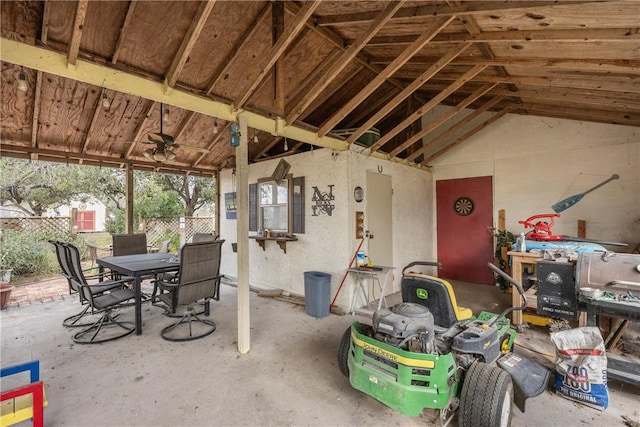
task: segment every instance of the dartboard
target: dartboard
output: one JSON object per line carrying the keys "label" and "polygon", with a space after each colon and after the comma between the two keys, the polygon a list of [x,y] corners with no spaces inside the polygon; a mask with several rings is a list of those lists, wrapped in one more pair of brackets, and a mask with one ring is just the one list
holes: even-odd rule
{"label": "dartboard", "polygon": [[470,198],[466,197],[460,197],[455,201],[454,205],[454,209],[457,214],[461,216],[466,216],[472,213],[474,206],[473,202]]}

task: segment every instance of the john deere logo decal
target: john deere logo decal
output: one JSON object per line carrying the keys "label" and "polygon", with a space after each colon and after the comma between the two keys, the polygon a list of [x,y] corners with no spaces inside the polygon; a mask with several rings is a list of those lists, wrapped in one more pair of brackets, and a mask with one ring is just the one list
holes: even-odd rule
{"label": "john deere logo decal", "polygon": [[416,291],[416,293],[417,297],[424,300],[428,299],[428,293],[425,289],[419,288]]}

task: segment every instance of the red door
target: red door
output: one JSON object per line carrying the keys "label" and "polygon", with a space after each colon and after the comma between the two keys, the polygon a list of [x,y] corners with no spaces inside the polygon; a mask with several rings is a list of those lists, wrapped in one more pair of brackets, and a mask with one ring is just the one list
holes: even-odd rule
{"label": "red door", "polygon": [[79,230],[86,231],[91,231],[95,230],[95,211],[83,211],[77,210],[77,225]]}
{"label": "red door", "polygon": [[443,278],[476,283],[493,284],[495,279],[492,272],[487,266],[487,262],[492,262],[494,257],[493,238],[490,230],[493,226],[492,185],[492,176],[445,180],[436,181],[437,219],[437,239],[438,261],[443,265],[439,270],[439,276]]}

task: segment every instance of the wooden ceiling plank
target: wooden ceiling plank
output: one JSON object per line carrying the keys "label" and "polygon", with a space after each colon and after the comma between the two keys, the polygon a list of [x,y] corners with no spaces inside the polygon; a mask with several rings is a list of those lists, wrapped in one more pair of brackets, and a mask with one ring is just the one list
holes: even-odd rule
{"label": "wooden ceiling plank", "polygon": [[366,45],[371,38],[383,27],[402,6],[406,0],[399,0],[397,1],[389,2],[385,8],[380,12],[372,22],[347,49],[332,67],[327,74],[322,77],[307,96],[300,101],[286,117],[286,123],[294,123],[302,114],[313,101],[340,73],[357,55]]}
{"label": "wooden ceiling plank", "polygon": [[459,145],[475,134],[484,129],[505,115],[517,108],[515,105],[510,105],[495,113],[485,121],[458,138],[454,141],[439,150],[423,160],[420,164],[425,165],[430,162]]}
{"label": "wooden ceiling plank", "polygon": [[468,123],[479,117],[483,113],[501,102],[504,98],[500,96],[495,96],[487,102],[453,125],[447,130],[430,141],[426,143],[420,148],[407,156],[406,160],[413,161],[422,154],[424,154],[429,147],[434,146],[444,141],[462,128]]}
{"label": "wooden ceiling plank", "polygon": [[174,140],[177,141],[181,138],[185,131],[190,128],[191,124],[196,117],[197,117],[196,113],[192,111],[188,111],[188,113],[186,119],[182,121],[182,122],[179,127],[175,132],[174,130]]}
{"label": "wooden ceiling plank", "polygon": [[133,138],[129,148],[127,150],[124,155],[124,158],[128,158],[131,154],[137,143],[142,136],[145,123],[146,120],[151,113],[152,109],[154,108],[156,104],[154,101],[148,100],[146,107],[143,111],[144,111],[142,118],[137,125],[136,129],[135,129]]}
{"label": "wooden ceiling plank", "polygon": [[525,101],[520,107],[527,114],[540,115],[548,117],[553,117],[572,120],[581,120],[611,124],[615,124],[631,126],[640,126],[640,114],[627,113],[596,109],[592,108],[583,108],[535,103],[530,103]]}
{"label": "wooden ceiling plank", "polygon": [[318,131],[318,135],[325,135],[347,116],[351,112],[389,78],[399,70],[409,59],[423,48],[434,37],[452,21],[455,17],[440,18],[426,32],[421,35],[408,47],[399,55],[364,88],[338,111],[321,125]]}
{"label": "wooden ceiling plank", "polygon": [[38,145],[38,136],[37,138],[39,120],[41,108],[42,96],[42,89],[43,71],[37,71],[36,78],[36,84],[34,94],[34,101],[32,118],[31,135],[31,146],[37,149]]}
{"label": "wooden ceiling plank", "polygon": [[540,91],[521,88],[516,95],[505,89],[497,88],[492,93],[507,96],[516,96],[524,100],[534,100],[538,102],[549,101],[596,107],[614,109],[620,111],[636,111],[640,110],[640,100],[636,97],[629,99],[624,99],[618,96],[614,97],[604,96],[595,96],[578,94],[563,90],[544,90]]}
{"label": "wooden ceiling plank", "polygon": [[339,49],[335,49],[316,67],[313,70],[304,80],[307,84],[300,85],[294,93],[290,95],[291,100],[290,104],[295,105],[300,102],[302,97],[310,91],[316,79],[327,71],[337,59],[341,52]]}
{"label": "wooden ceiling plank", "polygon": [[339,91],[342,88],[356,78],[363,69],[364,67],[358,65],[347,75],[337,84],[334,85],[330,90],[326,89],[321,92],[305,110],[299,118],[303,120],[312,112],[323,105],[326,101]]}
{"label": "wooden ceiling plank", "polygon": [[88,0],[79,0],[76,6],[75,17],[72,29],[72,33],[68,48],[67,56],[68,58],[68,65],[75,66],[77,59],[81,41],[83,28],[87,10],[89,4]]}
{"label": "wooden ceiling plank", "polygon": [[474,92],[457,105],[439,117],[433,122],[430,123],[418,132],[407,139],[407,141],[397,147],[389,153],[389,157],[396,157],[396,156],[422,138],[430,133],[449,120],[465,108],[487,93],[497,85],[495,84],[489,83]]}
{"label": "wooden ceiling plank", "polygon": [[[232,122],[226,122],[224,126],[218,132],[214,137],[210,144],[209,143],[206,147],[211,153],[214,146],[222,139],[224,135],[229,135],[229,129]],[[201,153],[198,158],[193,164],[196,166],[202,162],[202,160],[210,153]]]}
{"label": "wooden ceiling plank", "polygon": [[317,1],[307,1],[296,16],[294,20],[284,32],[278,42],[271,47],[264,57],[266,60],[263,59],[262,70],[240,97],[235,100],[235,108],[242,108],[251,96],[275,63],[302,29],[317,7],[321,3]]}
{"label": "wooden ceiling plank", "polygon": [[138,0],[130,1],[125,19],[120,29],[119,35],[115,47],[112,57],[111,62],[112,64],[116,64],[119,58],[123,42],[131,25],[131,21],[134,14],[135,10]]}
{"label": "wooden ceiling plank", "polygon": [[94,106],[94,111],[86,133],[82,142],[81,146],[80,153],[86,153],[87,148],[90,143],[98,117],[102,111],[101,104],[101,99],[107,94],[106,89],[103,88],[101,95],[98,97]]}
{"label": "wooden ceiling plank", "polygon": [[170,88],[174,87],[177,80],[184,67],[191,52],[217,0],[206,0],[201,2],[189,28],[183,39],[180,47],[170,67],[165,79],[165,85]]}
{"label": "wooden ceiling plank", "polygon": [[236,57],[242,50],[242,48],[253,36],[261,26],[262,21],[267,16],[267,12],[271,9],[269,3],[265,3],[265,6],[260,11],[251,24],[238,40],[235,44],[229,56],[221,64],[219,68],[212,74],[212,78],[207,86],[206,94],[208,95],[212,93],[215,86],[219,84],[223,78],[229,71]]}
{"label": "wooden ceiling plank", "polygon": [[384,136],[374,143],[370,148],[372,152],[383,146],[404,129],[420,118],[438,105],[450,95],[470,80],[487,67],[483,66],[476,66],[471,69],[428,102],[420,107],[392,129],[386,132]]}
{"label": "wooden ceiling plank", "polygon": [[[546,8],[560,5],[566,5],[588,3],[592,3],[592,0],[584,0],[580,1],[511,1],[507,2],[501,1],[474,1],[468,2],[456,7],[451,7],[439,4],[422,6],[418,6],[403,8],[394,16],[394,20],[406,20],[437,16],[472,15],[485,14],[488,12],[498,13],[502,11],[511,11],[521,9],[527,9]],[[369,11],[367,12],[361,12],[330,15],[318,17],[316,24],[321,27],[328,26],[334,26],[361,24],[375,19],[376,11]]]}
{"label": "wooden ceiling plank", "polygon": [[449,63],[471,45],[469,43],[465,43],[450,50],[429,67],[422,75],[407,86],[382,109],[380,110],[370,118],[361,126],[347,139],[347,143],[351,144],[355,141],[368,130],[394,109],[404,100],[411,95]]}

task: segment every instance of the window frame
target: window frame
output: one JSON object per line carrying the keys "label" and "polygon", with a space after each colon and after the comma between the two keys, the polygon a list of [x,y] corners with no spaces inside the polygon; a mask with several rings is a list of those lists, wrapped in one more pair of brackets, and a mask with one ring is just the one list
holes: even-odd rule
{"label": "window frame", "polygon": [[[282,205],[277,203],[273,204],[265,205],[262,204],[261,191],[261,185],[268,183],[272,183],[278,186],[279,184],[271,177],[257,179],[257,194],[256,198],[257,218],[257,229],[266,231],[263,218],[263,207]],[[292,174],[287,174],[285,178],[281,182],[286,180],[287,190],[287,206],[286,210],[287,214],[287,226],[286,230],[282,229],[271,229],[272,232],[279,233],[291,234],[293,210],[293,201]]]}

